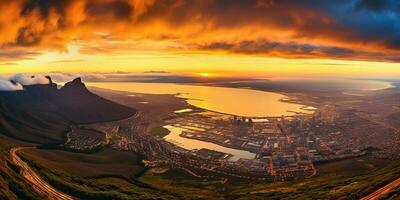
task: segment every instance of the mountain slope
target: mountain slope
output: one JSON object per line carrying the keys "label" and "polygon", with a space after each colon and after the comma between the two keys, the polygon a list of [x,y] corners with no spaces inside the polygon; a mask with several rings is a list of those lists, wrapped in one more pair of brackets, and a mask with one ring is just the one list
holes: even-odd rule
{"label": "mountain slope", "polygon": [[22,140],[38,143],[56,143],[64,141],[64,135],[69,129],[69,124],[83,124],[107,121],[112,121],[127,118],[135,114],[135,109],[120,105],[91,93],[85,86],[79,78],[68,83],[59,90],[49,77],[50,83],[46,85],[37,85],[25,86],[23,91],[14,91],[0,92],[0,131],[12,137]]}

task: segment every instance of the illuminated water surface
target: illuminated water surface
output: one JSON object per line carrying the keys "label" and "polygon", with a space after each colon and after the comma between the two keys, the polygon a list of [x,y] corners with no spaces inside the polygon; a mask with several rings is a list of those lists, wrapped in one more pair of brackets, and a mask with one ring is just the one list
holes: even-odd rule
{"label": "illuminated water surface", "polygon": [[185,138],[178,135],[184,130],[182,128],[171,126],[166,126],[164,127],[168,129],[171,131],[170,134],[164,137],[165,140],[175,144],[183,148],[190,150],[205,148],[221,152],[228,153],[233,155],[230,159],[231,161],[235,161],[241,158],[249,159],[253,159],[255,156],[255,154],[247,151],[234,149],[233,148],[229,148],[212,143],[193,139]]}
{"label": "illuminated water surface", "polygon": [[186,98],[188,103],[197,107],[217,112],[242,116],[252,117],[283,116],[281,115],[290,116],[295,115],[295,112],[311,113],[314,111],[302,109],[304,105],[282,102],[281,99],[287,99],[287,96],[281,94],[254,90],[250,89],[235,88],[204,86],[190,85],[163,83],[147,83],[125,82],[92,82],[87,85],[102,88],[139,93],[156,94],[175,94],[179,97]]}

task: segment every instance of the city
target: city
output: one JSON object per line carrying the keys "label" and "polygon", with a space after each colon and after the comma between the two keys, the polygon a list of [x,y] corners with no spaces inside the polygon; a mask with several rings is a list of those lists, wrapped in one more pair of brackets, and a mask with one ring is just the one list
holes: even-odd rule
{"label": "city", "polygon": [[[199,109],[190,109],[185,112],[175,112],[166,117],[165,125],[183,129],[179,136],[181,137],[208,142],[235,149],[252,152],[255,158],[242,158],[232,161],[232,155],[205,148],[193,150],[188,150],[178,146],[159,137],[152,136],[149,132],[149,127],[145,124],[140,124],[142,112],[131,118],[120,121],[87,125],[81,125],[78,136],[74,127],[69,135],[69,139],[64,146],[79,151],[83,151],[109,145],[116,149],[144,154],[146,165],[155,168],[181,168],[191,172],[195,176],[200,176],[190,170],[197,169],[213,172],[227,177],[231,176],[249,179],[259,179],[288,180],[303,177],[310,177],[318,174],[314,164],[362,156],[370,152],[368,150],[352,147],[343,139],[340,131],[330,130],[329,125],[322,122],[318,113],[298,115],[287,117],[250,118],[227,115]],[[83,130],[105,134],[101,137],[92,134],[85,135]]]}

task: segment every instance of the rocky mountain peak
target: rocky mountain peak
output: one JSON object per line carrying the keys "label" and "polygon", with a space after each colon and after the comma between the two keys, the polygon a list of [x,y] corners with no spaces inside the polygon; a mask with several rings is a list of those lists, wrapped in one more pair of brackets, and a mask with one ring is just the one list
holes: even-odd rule
{"label": "rocky mountain peak", "polygon": [[70,92],[88,92],[88,90],[80,77],[79,77],[67,83],[61,88],[61,91]]}

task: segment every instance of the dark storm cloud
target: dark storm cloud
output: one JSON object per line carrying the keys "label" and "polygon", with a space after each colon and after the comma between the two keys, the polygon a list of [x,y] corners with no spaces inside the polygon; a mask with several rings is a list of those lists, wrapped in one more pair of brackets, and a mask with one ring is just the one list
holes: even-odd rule
{"label": "dark storm cloud", "polygon": [[359,0],[356,4],[356,9],[364,9],[377,12],[389,10],[393,8],[397,8],[395,7],[398,6],[397,0]]}
{"label": "dark storm cloud", "polygon": [[233,53],[252,54],[260,55],[281,57],[290,58],[321,58],[328,57],[337,59],[350,60],[371,60],[390,62],[400,62],[400,53],[373,53],[362,51],[356,51],[351,49],[329,46],[321,46],[305,44],[288,43],[284,43],[263,41],[243,41],[238,43],[227,43],[219,42],[208,44],[198,46],[199,49],[208,50],[222,50]]}
{"label": "dark storm cloud", "polygon": [[273,42],[263,41],[243,41],[236,44],[222,43],[221,42],[203,45],[204,46],[199,46],[199,49],[210,50],[224,50],[229,52],[238,53],[250,54],[271,55],[279,55],[283,57],[304,58],[331,56],[337,58],[346,58],[354,56],[355,52],[349,49],[335,47],[315,46],[306,44],[286,43]]}

